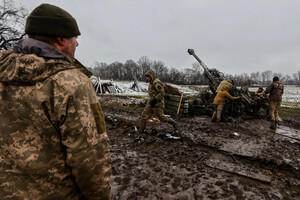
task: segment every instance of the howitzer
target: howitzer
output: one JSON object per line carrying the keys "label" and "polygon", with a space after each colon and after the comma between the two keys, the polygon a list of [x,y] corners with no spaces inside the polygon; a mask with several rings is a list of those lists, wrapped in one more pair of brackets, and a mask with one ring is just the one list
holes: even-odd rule
{"label": "howitzer", "polygon": [[211,74],[209,69],[205,64],[195,53],[193,49],[188,49],[188,52],[189,54],[194,56],[195,58],[203,68],[204,70],[204,75],[208,78],[209,82],[209,86],[213,93],[216,94],[217,87],[218,87],[221,81],[220,80],[216,80],[216,78]]}
{"label": "howitzer", "polygon": [[[231,116],[240,116],[244,111],[248,114],[257,114],[255,108],[256,104],[254,100],[249,95],[247,89],[241,88],[243,89],[237,89],[234,85],[229,91],[230,94],[234,96],[239,96],[241,99],[241,101],[227,101],[224,108],[224,115],[226,112],[226,115]],[[218,86],[224,78],[218,74],[222,74],[217,70],[212,70],[207,67],[199,58],[195,53],[193,49],[188,49],[188,54],[193,55],[203,68],[204,70],[204,75],[208,78],[209,82],[209,87],[215,96],[216,95]]]}

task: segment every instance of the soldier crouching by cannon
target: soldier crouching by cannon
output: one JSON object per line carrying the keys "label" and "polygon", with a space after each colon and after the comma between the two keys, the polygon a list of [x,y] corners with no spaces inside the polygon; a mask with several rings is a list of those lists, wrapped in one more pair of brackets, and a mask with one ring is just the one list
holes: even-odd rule
{"label": "soldier crouching by cannon", "polygon": [[261,108],[262,109],[265,111],[265,112],[264,116],[268,118],[269,118],[269,107],[270,101],[268,96],[270,96],[266,94],[264,89],[262,88],[264,87],[259,87],[257,91],[254,93],[253,98],[255,100],[256,104],[256,113],[258,114]]}
{"label": "soldier crouching by cannon", "polygon": [[229,90],[232,86],[233,81],[230,79],[231,80],[226,80],[222,81],[217,89],[217,95],[215,96],[213,104],[214,104],[214,110],[211,121],[213,122],[217,122],[217,123],[221,121],[221,117],[223,109],[226,99],[234,100],[239,99],[241,98],[239,97],[235,97],[231,96],[228,92]]}

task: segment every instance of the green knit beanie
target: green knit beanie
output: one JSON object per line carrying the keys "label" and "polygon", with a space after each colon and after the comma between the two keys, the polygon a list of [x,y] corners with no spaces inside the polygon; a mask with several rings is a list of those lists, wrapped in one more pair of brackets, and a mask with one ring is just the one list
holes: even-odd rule
{"label": "green knit beanie", "polygon": [[76,20],[66,11],[56,6],[48,4],[42,4],[34,9],[30,14],[27,19],[25,29],[25,33],[28,34],[43,35],[48,36],[52,36],[71,37],[80,35],[80,33]]}

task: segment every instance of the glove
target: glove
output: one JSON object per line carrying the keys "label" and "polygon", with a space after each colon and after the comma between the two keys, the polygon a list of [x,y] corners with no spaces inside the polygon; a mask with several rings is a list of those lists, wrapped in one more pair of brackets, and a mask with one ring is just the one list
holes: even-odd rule
{"label": "glove", "polygon": [[156,99],[152,99],[150,102],[150,106],[153,108],[154,108],[156,103]]}

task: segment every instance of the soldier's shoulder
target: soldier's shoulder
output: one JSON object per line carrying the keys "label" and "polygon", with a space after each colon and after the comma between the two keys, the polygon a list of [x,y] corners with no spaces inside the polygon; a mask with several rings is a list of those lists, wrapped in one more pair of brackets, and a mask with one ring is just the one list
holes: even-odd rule
{"label": "soldier's shoulder", "polygon": [[162,86],[162,82],[157,78],[154,80],[154,84],[161,84]]}
{"label": "soldier's shoulder", "polygon": [[83,73],[77,69],[67,69],[69,70],[64,70],[57,73],[51,77],[56,83],[65,89],[72,93],[75,90],[79,88],[90,88],[92,85],[90,79]]}
{"label": "soldier's shoulder", "polygon": [[14,50],[12,49],[7,49],[9,50],[4,50],[0,51],[0,54],[1,56],[14,53]]}

